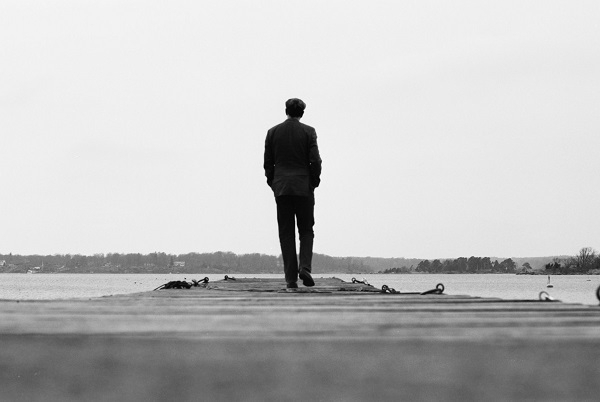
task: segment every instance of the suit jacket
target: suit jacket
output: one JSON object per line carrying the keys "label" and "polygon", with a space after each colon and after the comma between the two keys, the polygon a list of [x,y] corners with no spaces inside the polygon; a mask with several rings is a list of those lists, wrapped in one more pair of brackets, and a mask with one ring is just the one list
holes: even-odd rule
{"label": "suit jacket", "polygon": [[317,136],[314,128],[302,123],[298,119],[288,118],[286,121],[269,129],[265,140],[264,167],[268,185],[272,188],[275,196],[288,195],[311,196],[315,188],[320,184],[321,160],[317,143]]}

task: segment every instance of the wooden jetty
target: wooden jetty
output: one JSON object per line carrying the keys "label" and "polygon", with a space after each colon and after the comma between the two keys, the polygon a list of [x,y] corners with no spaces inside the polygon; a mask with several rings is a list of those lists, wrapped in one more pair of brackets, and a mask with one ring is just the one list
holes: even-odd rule
{"label": "wooden jetty", "polygon": [[317,279],[316,287],[287,290],[282,279],[227,279],[186,289],[168,289],[101,298],[42,301],[0,301],[0,401],[278,401],[297,400],[320,401],[424,401],[435,400],[460,401],[595,401],[600,399],[600,307],[535,300],[510,300],[453,295],[450,288],[442,294],[389,294],[368,285],[332,279]]}

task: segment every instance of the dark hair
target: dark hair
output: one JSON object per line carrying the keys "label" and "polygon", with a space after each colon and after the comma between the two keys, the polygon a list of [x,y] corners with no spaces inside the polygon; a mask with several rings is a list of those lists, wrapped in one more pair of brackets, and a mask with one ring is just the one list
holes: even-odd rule
{"label": "dark hair", "polygon": [[306,108],[306,104],[300,99],[296,98],[292,98],[288,100],[287,100],[285,104],[286,106],[286,115],[293,117],[299,118],[303,116],[304,110]]}

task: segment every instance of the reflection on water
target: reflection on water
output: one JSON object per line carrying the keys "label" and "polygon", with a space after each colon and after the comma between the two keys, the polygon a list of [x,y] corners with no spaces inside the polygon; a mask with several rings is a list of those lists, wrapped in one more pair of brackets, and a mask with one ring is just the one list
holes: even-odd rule
{"label": "reflection on water", "polygon": [[[349,282],[354,277],[359,280],[365,279],[372,285],[379,288],[385,284],[401,292],[421,292],[435,288],[437,283],[444,283],[446,294],[478,296],[483,297],[497,297],[505,299],[518,299],[537,300],[539,292],[546,291],[553,297],[565,302],[598,305],[599,303],[595,295],[596,290],[600,284],[600,276],[591,276],[577,275],[552,277],[553,288],[547,288],[547,276],[511,275],[494,274],[478,275],[459,274],[455,275],[433,274],[382,275],[380,274],[366,275],[332,274],[322,275],[314,274],[317,284],[319,277],[337,277]],[[201,279],[208,276],[211,281],[223,279],[223,275],[211,274],[87,274],[0,274],[0,299],[25,300],[59,299],[64,298],[85,298],[150,291],[167,282],[174,280],[184,280]],[[235,274],[236,277],[281,277],[283,286],[283,276],[254,274],[248,275]]]}

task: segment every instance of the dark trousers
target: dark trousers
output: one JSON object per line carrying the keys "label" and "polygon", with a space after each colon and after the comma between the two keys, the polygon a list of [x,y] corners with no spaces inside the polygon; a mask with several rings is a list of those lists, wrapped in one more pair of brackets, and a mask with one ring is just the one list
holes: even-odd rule
{"label": "dark trousers", "polygon": [[[314,220],[314,196],[304,197],[305,196],[284,195],[276,197],[277,209],[277,216],[280,242],[285,274],[286,283],[293,283],[297,282],[298,278],[299,267],[311,272],[312,253],[314,234],[313,230]],[[296,253],[295,228],[296,223],[296,219],[299,234],[300,246],[299,263]]]}

